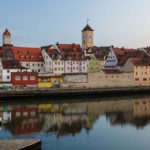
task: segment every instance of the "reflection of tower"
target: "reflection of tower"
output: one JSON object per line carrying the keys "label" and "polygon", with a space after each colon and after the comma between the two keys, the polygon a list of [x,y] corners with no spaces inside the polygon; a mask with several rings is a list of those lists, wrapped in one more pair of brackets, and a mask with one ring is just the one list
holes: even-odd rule
{"label": "reflection of tower", "polygon": [[87,23],[86,27],[82,30],[82,49],[86,49],[90,47],[93,47],[93,32],[94,30],[90,27],[88,23]]}
{"label": "reflection of tower", "polygon": [[11,46],[11,35],[7,28],[6,28],[5,32],[3,34],[3,46]]}

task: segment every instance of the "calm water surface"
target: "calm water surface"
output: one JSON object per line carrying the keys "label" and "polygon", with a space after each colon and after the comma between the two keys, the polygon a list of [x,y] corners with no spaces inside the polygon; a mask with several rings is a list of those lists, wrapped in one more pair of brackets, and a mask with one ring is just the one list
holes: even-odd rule
{"label": "calm water surface", "polygon": [[148,98],[143,98],[135,99],[129,98],[117,100],[111,100],[87,102],[67,102],[63,103],[57,102],[46,102],[42,101],[37,103],[33,102],[25,103],[18,103],[12,104],[8,103],[4,104],[0,103],[0,116],[2,119],[2,124],[0,127],[0,139],[40,139],[42,142],[42,149],[45,150],[67,150],[65,149],[78,150],[82,149],[89,150],[149,150],[150,148],[150,97]]}

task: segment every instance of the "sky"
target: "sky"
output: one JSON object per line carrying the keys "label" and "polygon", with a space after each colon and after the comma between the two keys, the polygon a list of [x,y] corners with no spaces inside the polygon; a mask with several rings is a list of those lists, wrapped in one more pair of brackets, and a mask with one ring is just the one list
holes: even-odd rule
{"label": "sky", "polygon": [[99,46],[107,46],[114,45],[115,47],[119,47],[136,48],[150,46],[150,0],[0,0],[0,45],[2,45],[2,34],[7,27],[12,35],[12,44],[16,46],[37,47],[53,44],[56,44],[57,42],[66,44],[75,43],[81,44],[81,31],[87,23],[87,18],[89,18],[89,24],[94,30],[94,45]]}

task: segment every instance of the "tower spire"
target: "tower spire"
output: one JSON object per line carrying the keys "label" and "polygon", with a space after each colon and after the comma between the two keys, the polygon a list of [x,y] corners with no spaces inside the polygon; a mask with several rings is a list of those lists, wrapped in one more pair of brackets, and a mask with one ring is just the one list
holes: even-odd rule
{"label": "tower spire", "polygon": [[87,24],[89,24],[89,20],[91,19],[87,18]]}

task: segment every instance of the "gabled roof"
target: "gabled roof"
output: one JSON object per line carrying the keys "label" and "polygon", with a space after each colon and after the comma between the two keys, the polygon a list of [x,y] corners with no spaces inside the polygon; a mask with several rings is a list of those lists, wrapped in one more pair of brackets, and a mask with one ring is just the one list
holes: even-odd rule
{"label": "gabled roof", "polygon": [[142,51],[135,49],[130,49],[120,48],[116,48],[112,47],[112,49],[114,52],[117,58],[118,62],[117,66],[118,64],[118,66],[122,66],[131,58],[142,58],[146,56],[147,56],[145,52],[143,51]]}
{"label": "gabled roof", "polygon": [[[50,56],[52,60],[57,60],[58,59],[63,60],[62,54],[52,45],[48,46],[42,47],[43,50],[46,50],[44,51],[48,54],[49,58]],[[60,56],[60,57],[59,58],[59,56]]]}
{"label": "gabled roof", "polygon": [[146,57],[142,58],[131,58],[130,61],[134,64],[132,65],[139,66],[150,66],[150,57]]}
{"label": "gabled roof", "polygon": [[82,32],[87,31],[95,31],[87,24],[83,30],[82,31]]}
{"label": "gabled roof", "polygon": [[11,36],[11,35],[7,28],[6,29],[3,34],[4,35],[6,35]]}
{"label": "gabled roof", "polygon": [[2,65],[4,70],[5,69],[28,69],[26,68],[21,66],[20,62],[18,61],[20,60],[16,60],[12,59],[13,60],[7,59],[1,59]]}
{"label": "gabled roof", "polygon": [[22,47],[12,47],[14,54],[15,58],[19,60],[19,61],[26,62],[44,62],[43,57],[41,53],[41,49],[39,48]]}
{"label": "gabled roof", "polygon": [[84,52],[82,50],[81,46],[78,44],[73,44],[75,43],[71,44],[57,44],[57,46],[61,53],[65,59],[66,60],[67,60],[69,56],[71,59],[72,60],[79,60],[77,61],[85,60]]}

